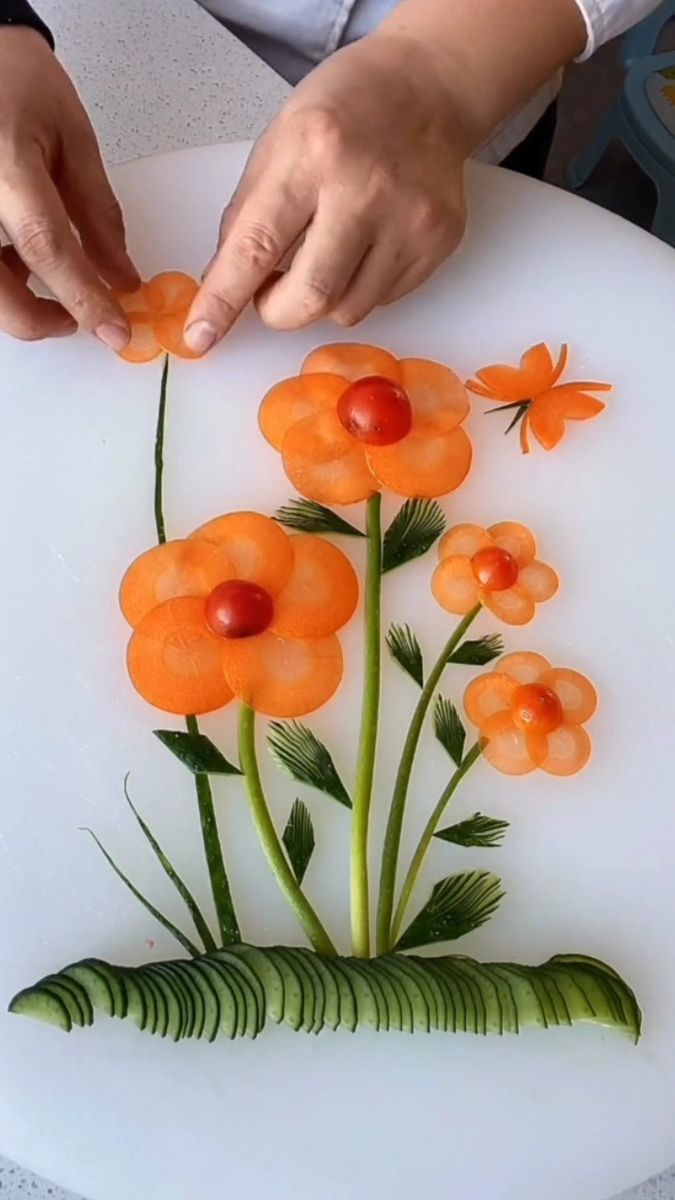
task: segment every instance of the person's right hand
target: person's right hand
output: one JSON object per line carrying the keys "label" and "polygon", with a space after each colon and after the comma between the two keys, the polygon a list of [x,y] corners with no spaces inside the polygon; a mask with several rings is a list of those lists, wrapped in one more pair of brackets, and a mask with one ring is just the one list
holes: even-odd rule
{"label": "person's right hand", "polygon": [[[0,331],[27,340],[66,336],[78,327],[91,332],[112,349],[123,349],[129,338],[128,321],[106,285],[124,290],[135,290],[141,281],[126,251],[122,214],[105,172],[95,135],[71,82],[43,37],[31,29],[2,27],[0,31],[0,224],[11,244],[0,248]],[[32,273],[56,299],[39,299],[27,285]]]}

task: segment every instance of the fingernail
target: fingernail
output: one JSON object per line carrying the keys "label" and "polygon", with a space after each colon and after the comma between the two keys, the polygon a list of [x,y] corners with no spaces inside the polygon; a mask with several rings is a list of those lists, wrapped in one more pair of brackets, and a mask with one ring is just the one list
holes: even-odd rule
{"label": "fingernail", "polygon": [[95,331],[96,337],[107,346],[114,351],[119,351],[123,349],[128,345],[130,338],[129,331],[122,325],[104,323],[98,326]]}
{"label": "fingernail", "polygon": [[218,332],[212,324],[204,320],[198,320],[190,325],[185,332],[185,341],[189,348],[196,353],[204,353],[212,347],[218,338]]}

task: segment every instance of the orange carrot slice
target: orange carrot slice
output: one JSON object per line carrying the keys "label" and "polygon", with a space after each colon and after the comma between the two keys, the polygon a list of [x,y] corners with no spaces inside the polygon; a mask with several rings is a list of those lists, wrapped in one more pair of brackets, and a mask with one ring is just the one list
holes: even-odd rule
{"label": "orange carrot slice", "polygon": [[279,593],[289,580],[293,568],[294,556],[290,538],[283,528],[276,522],[261,514],[246,511],[226,515],[213,519],[193,532],[189,538],[214,543],[222,548],[232,561],[236,577],[256,584],[263,588],[273,597]]}
{"label": "orange carrot slice", "polygon": [[181,596],[207,596],[217,584],[236,577],[236,572],[229,556],[220,545],[192,540],[175,540],[153,548],[140,556],[131,564],[122,581],[120,592],[120,606],[126,619],[132,627],[136,626],[151,609],[169,599]]}
{"label": "orange carrot slice", "polygon": [[274,615],[270,631],[289,638],[321,637],[337,631],[352,617],[358,601],[358,582],[353,566],[345,554],[331,543],[319,537],[306,534],[290,536],[294,554],[294,564],[290,579],[275,600]]}
{"label": "orange carrot slice", "polygon": [[131,333],[131,337],[129,342],[123,350],[117,352],[119,357],[125,361],[134,364],[146,363],[155,359],[162,353],[162,349],[157,340],[154,329],[154,324],[152,316],[142,312],[128,314]]}
{"label": "orange carrot slice", "polygon": [[527,415],[529,426],[533,434],[545,450],[551,450],[561,441],[565,433],[565,426],[563,417],[555,404],[550,404],[548,396],[544,396],[532,404]]}
{"label": "orange carrot slice", "polygon": [[499,713],[508,713],[513,698],[519,686],[516,680],[500,671],[479,675],[467,687],[464,694],[464,706],[468,719],[481,730],[488,719]]}
{"label": "orange carrot slice", "polygon": [[326,372],[340,375],[351,381],[370,375],[378,375],[399,382],[401,373],[398,361],[392,354],[375,346],[355,343],[335,343],[316,348],[305,359],[301,369],[303,374],[319,372]]}
{"label": "orange carrot slice", "polygon": [[168,271],[156,275],[144,286],[150,309],[159,314],[171,313],[176,314],[186,314],[198,290],[198,285],[190,276],[182,272]]}
{"label": "orange carrot slice", "polygon": [[[543,739],[546,745],[546,753],[538,764],[542,770],[551,775],[565,777],[576,774],[585,767],[591,757],[592,745],[589,736],[581,726],[564,724]],[[537,752],[539,738],[533,748]],[[528,737],[528,749],[532,739]]]}
{"label": "orange carrot slice", "polygon": [[193,360],[203,357],[205,352],[195,352],[187,345],[184,339],[184,330],[187,314],[187,310],[177,314],[171,313],[161,314],[154,319],[154,329],[156,338],[159,344],[164,351],[178,357],[189,360]]}
{"label": "orange carrot slice", "polygon": [[413,431],[423,434],[449,432],[457,427],[468,415],[470,406],[465,386],[454,372],[437,362],[418,358],[408,358],[400,361],[400,381],[410,400],[413,412]]}
{"label": "orange carrot slice", "polygon": [[132,635],[127,652],[128,671],[134,687],[149,703],[165,711],[183,715],[197,715],[218,709],[229,702],[234,696],[223,675],[221,656],[222,640],[216,637],[206,625],[203,599],[195,597],[180,597],[156,606],[145,616]]}
{"label": "orange carrot slice", "polygon": [[434,571],[431,586],[433,595],[439,604],[447,611],[457,615],[465,615],[478,603],[478,586],[473,572],[470,557],[457,554],[441,561]]}
{"label": "orange carrot slice", "polygon": [[231,688],[240,699],[258,712],[271,717],[294,718],[312,712],[330,699],[342,680],[343,664],[341,646],[335,635],[313,639],[288,639],[268,631],[258,636],[221,642],[223,670]]}
{"label": "orange carrot slice", "polygon": [[551,688],[557,695],[561,702],[565,721],[570,724],[583,724],[593,716],[597,708],[598,699],[596,690],[587,678],[574,670],[562,668],[555,668],[544,673],[539,681],[542,685]]}
{"label": "orange carrot slice", "polygon": [[301,494],[310,499],[326,504],[347,505],[367,498],[378,490],[376,481],[368,467],[363,446],[346,431],[333,412],[322,412],[298,422],[287,433],[283,442],[282,454],[284,468],[289,479]]}
{"label": "orange carrot slice", "polygon": [[379,483],[399,495],[407,497],[432,498],[446,495],[454,490],[464,481],[471,467],[472,449],[470,440],[462,428],[456,428],[452,432],[425,436],[412,432],[403,440],[392,445],[380,447],[368,446],[366,455],[369,466]]}
{"label": "orange carrot slice", "polygon": [[536,541],[530,530],[522,524],[515,522],[501,522],[489,527],[488,531],[496,545],[507,551],[515,560],[520,570],[533,561],[536,553]]}
{"label": "orange carrot slice", "polygon": [[534,770],[543,752],[539,738],[524,733],[516,727],[509,713],[505,712],[498,712],[486,720],[481,730],[481,738],[486,739],[483,749],[483,756],[495,769],[507,775],[518,776],[528,774]]}
{"label": "orange carrot slice", "polygon": [[567,344],[562,344],[559,357],[549,382],[548,387],[552,387],[563,374],[568,362],[569,354],[569,348]]}
{"label": "orange carrot slice", "polygon": [[547,564],[535,560],[520,570],[518,582],[529,594],[535,603],[545,602],[557,593],[559,586],[559,578],[556,572]]}
{"label": "orange carrot slice", "polygon": [[498,364],[484,368],[477,372],[477,380],[494,400],[507,402],[516,402],[522,400],[531,400],[550,386],[555,370],[550,352],[545,344],[541,343],[528,350],[522,357],[520,367]]}
{"label": "orange carrot slice", "polygon": [[142,313],[148,315],[152,310],[147,291],[147,284],[142,283],[136,291],[132,292],[121,291],[117,289],[113,289],[113,295],[124,312],[128,315],[138,313]]}
{"label": "orange carrot slice", "polygon": [[493,545],[493,538],[484,527],[473,524],[459,524],[451,528],[445,533],[438,546],[438,556],[441,561],[446,557],[457,554],[471,557],[481,549]]}
{"label": "orange carrot slice", "polygon": [[518,583],[510,588],[498,591],[485,590],[481,589],[481,599],[486,608],[500,620],[507,624],[515,626],[521,626],[531,622],[535,614],[535,604],[529,592]]}
{"label": "orange carrot slice", "polygon": [[323,411],[335,411],[340,396],[348,385],[347,379],[339,375],[313,373],[298,376],[282,381],[269,390],[262,402],[259,412],[259,426],[264,437],[276,450],[281,451],[284,437],[288,430],[300,420]]}
{"label": "orange carrot slice", "polygon": [[541,675],[551,669],[551,664],[544,656],[530,652],[515,652],[500,659],[497,665],[499,672],[507,674],[521,684],[537,683]]}
{"label": "orange carrot slice", "polygon": [[[574,386],[562,385],[547,393],[546,400],[564,419],[579,420],[593,419],[607,408],[605,403],[587,394],[581,387],[587,388],[589,385],[580,385]],[[599,385],[590,385],[592,388]]]}

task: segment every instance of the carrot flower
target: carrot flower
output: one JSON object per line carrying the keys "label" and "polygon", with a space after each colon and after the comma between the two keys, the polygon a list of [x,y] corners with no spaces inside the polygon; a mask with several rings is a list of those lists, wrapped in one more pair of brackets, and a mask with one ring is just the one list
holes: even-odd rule
{"label": "carrot flower", "polygon": [[201,356],[189,349],[183,338],[183,331],[189,310],[199,285],[189,276],[181,272],[164,272],[155,276],[133,293],[115,292],[116,298],[128,318],[131,329],[131,341],[118,355],[125,361],[136,364],[152,361],[164,352],[187,359],[193,359]]}
{"label": "carrot flower", "polygon": [[471,442],[461,425],[470,411],[467,393],[459,378],[445,366],[420,358],[398,359],[378,347],[355,344],[337,344],[317,348],[303,363],[301,375],[280,382],[264,397],[258,418],[264,438],[281,454],[286,475],[301,494],[319,503],[344,505],[361,501],[386,488],[404,497],[433,498],[456,490],[469,472],[472,456]]}
{"label": "carrot flower", "polygon": [[465,691],[464,704],[467,717],[479,730],[485,758],[500,772],[511,775],[524,775],[538,768],[552,775],[565,776],[576,774],[585,766],[591,755],[591,741],[584,727],[597,708],[597,694],[589,680],[574,670],[553,667],[547,659],[537,654],[522,652],[508,655],[499,661],[495,670],[473,680]]}
{"label": "carrot flower", "polygon": [[517,411],[507,432],[520,422],[521,447],[524,453],[529,453],[529,430],[546,450],[552,450],[562,439],[566,430],[565,422],[569,420],[583,421],[593,418],[604,410],[605,404],[588,393],[612,391],[612,384],[591,381],[559,383],[567,365],[569,350],[564,344],[555,365],[549,348],[543,343],[539,343],[523,354],[519,367],[498,364],[483,368],[476,373],[476,379],[467,381],[469,391]]}
{"label": "carrot flower", "polygon": [[219,709],[235,697],[263,715],[294,718],[319,708],[335,693],[343,674],[342,650],[335,633],[351,618],[358,600],[357,578],[348,557],[330,542],[309,534],[290,535],[270,518],[253,512],[238,512],[215,518],[185,539],[169,541],[148,551],[133,562],[121,583],[120,606],[133,631],[127,657],[130,679],[138,691],[151,705],[180,715],[197,715]]}
{"label": "carrot flower", "polygon": [[514,522],[503,522],[486,529],[477,525],[465,524],[452,527],[441,540],[438,550],[439,562],[432,579],[433,594],[442,607],[453,614],[466,615],[478,604],[485,606],[499,619],[510,625],[524,625],[534,618],[536,605],[551,598],[558,591],[559,581],[556,571],[536,558],[536,541],[529,528]]}

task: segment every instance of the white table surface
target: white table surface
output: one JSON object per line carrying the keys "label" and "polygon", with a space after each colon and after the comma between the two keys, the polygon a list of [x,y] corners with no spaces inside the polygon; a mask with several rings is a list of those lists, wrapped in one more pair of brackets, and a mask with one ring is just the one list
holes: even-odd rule
{"label": "white table surface", "polygon": [[[109,163],[117,163],[161,151],[255,136],[276,110],[286,91],[285,85],[190,0],[120,0],[111,5],[105,0],[39,0],[38,7],[55,32],[61,56],[77,83],[92,116]],[[36,1200],[78,1200],[55,1186],[37,1179],[28,1172],[0,1157],[0,1200],[17,1200],[28,1195]],[[622,1200],[675,1200],[675,1169],[625,1194]]]}

